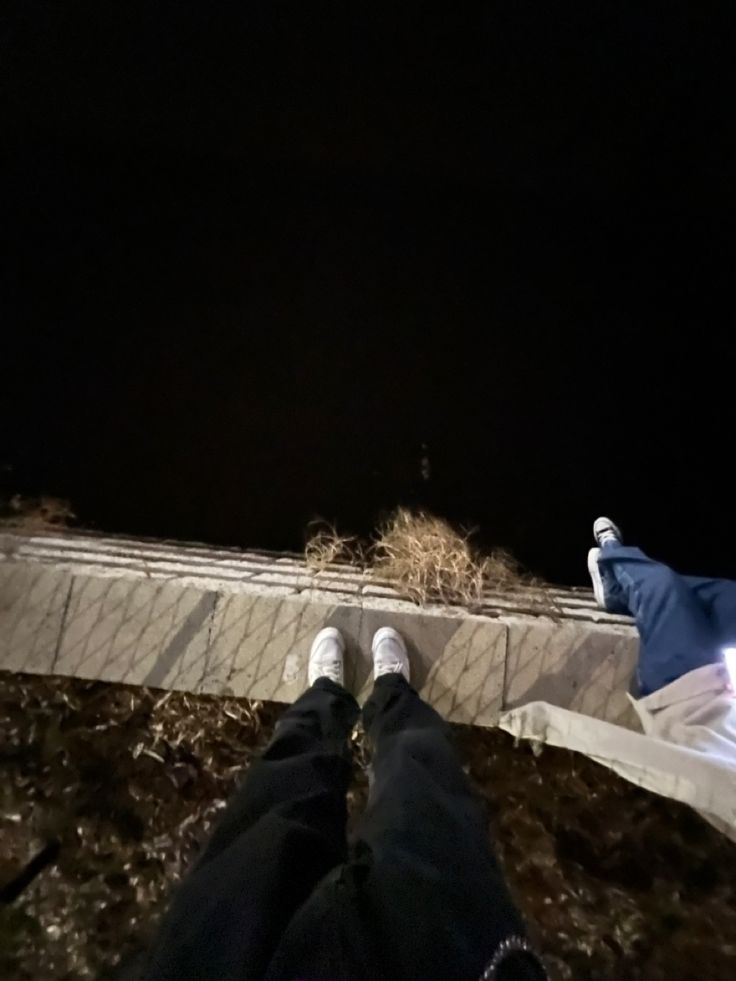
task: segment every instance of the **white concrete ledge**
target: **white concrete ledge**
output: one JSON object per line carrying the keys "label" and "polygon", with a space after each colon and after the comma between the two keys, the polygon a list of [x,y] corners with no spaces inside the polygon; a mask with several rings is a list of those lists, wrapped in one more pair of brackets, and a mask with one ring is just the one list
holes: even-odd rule
{"label": "white concrete ledge", "polygon": [[[0,536],[0,669],[54,674],[290,702],[305,688],[307,653],[314,633],[327,623],[340,627],[348,640],[348,684],[362,699],[370,688],[370,638],[379,625],[390,624],[401,630],[410,646],[414,682],[423,695],[451,721],[493,726],[501,709],[539,698],[614,722],[631,723],[626,693],[637,655],[637,636],[628,619],[597,611],[590,591],[555,589],[543,592],[527,588],[486,594],[477,613],[437,606],[419,607],[401,598],[391,583],[342,564],[314,575],[299,556],[69,533],[26,536],[7,532]],[[554,603],[553,617],[539,612]]]}

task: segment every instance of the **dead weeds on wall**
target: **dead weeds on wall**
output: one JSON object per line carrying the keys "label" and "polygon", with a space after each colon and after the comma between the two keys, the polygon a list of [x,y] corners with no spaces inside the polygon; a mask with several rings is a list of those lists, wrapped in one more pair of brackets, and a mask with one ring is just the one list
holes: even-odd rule
{"label": "dead weeds on wall", "polygon": [[554,605],[544,591],[544,583],[524,572],[508,552],[497,548],[485,555],[472,545],[469,533],[460,533],[445,520],[422,511],[414,512],[399,507],[378,530],[373,542],[366,544],[351,536],[342,536],[329,524],[316,524],[306,546],[305,555],[308,567],[321,572],[334,563],[344,563],[370,571],[392,583],[406,597],[419,604],[432,602],[475,609],[481,605],[486,591],[508,591],[536,586],[542,593],[528,595],[528,606],[540,606],[540,612],[554,613]]}
{"label": "dead weeds on wall", "polygon": [[415,513],[399,508],[380,529],[374,546],[372,568],[380,575],[398,584],[402,592],[418,603],[436,600],[449,605],[475,606],[481,602],[487,575],[492,574],[499,579],[510,574],[501,557],[482,557],[471,547],[467,536],[460,535],[445,520],[423,512]]}
{"label": "dead weeds on wall", "polygon": [[31,535],[50,530],[66,527],[72,523],[76,517],[68,501],[48,496],[26,497],[17,494],[7,499],[0,498],[0,528],[16,531]]}
{"label": "dead weeds on wall", "polygon": [[308,538],[305,548],[305,560],[308,568],[314,572],[322,572],[328,569],[331,565],[346,564],[362,568],[366,564],[362,546],[356,536],[340,536],[332,524],[320,521],[316,521],[311,523],[308,529]]}

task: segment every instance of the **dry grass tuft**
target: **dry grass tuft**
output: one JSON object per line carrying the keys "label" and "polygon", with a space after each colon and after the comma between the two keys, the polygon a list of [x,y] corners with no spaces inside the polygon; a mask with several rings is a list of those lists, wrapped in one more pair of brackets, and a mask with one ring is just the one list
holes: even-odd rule
{"label": "dry grass tuft", "polygon": [[372,554],[372,569],[396,583],[400,590],[418,603],[433,601],[472,608],[481,604],[484,589],[502,589],[517,586],[524,580],[512,556],[499,550],[487,555],[480,554],[470,543],[468,534],[461,535],[445,520],[423,512],[413,513],[400,507],[380,530]]}
{"label": "dry grass tuft", "polygon": [[68,501],[48,496],[26,498],[16,494],[8,500],[0,500],[0,526],[30,534],[66,527],[72,523],[76,517]]}
{"label": "dry grass tuft", "polygon": [[[467,533],[461,534],[445,520],[424,512],[414,512],[400,507],[379,529],[373,543],[367,544],[352,536],[340,536],[332,525],[316,521],[305,548],[306,565],[314,572],[321,572],[338,563],[369,570],[388,580],[407,598],[420,604],[432,602],[475,609],[482,604],[484,592],[545,585],[523,572],[510,554],[497,548],[489,554],[482,554],[472,546]],[[541,602],[545,612],[552,612],[545,597]],[[528,603],[539,604],[540,600],[530,593]]]}
{"label": "dry grass tuft", "polygon": [[364,563],[363,549],[356,536],[340,536],[334,527],[328,523],[320,521],[316,521],[309,526],[311,530],[305,548],[305,560],[308,568],[314,572],[324,572],[330,565],[339,564],[347,564],[362,567]]}

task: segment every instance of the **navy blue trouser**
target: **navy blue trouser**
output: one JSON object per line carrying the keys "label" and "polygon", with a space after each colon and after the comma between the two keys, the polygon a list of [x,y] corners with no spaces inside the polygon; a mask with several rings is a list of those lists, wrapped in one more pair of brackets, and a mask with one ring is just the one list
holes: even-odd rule
{"label": "navy blue trouser", "polygon": [[667,685],[692,670],[721,660],[723,647],[736,646],[736,581],[721,579],[681,576],[665,565],[650,558],[638,548],[607,543],[603,546],[599,561],[614,577],[620,589],[618,596],[636,620],[641,642],[638,669],[638,677],[641,695],[647,695]]}
{"label": "navy blue trouser", "polygon": [[[140,976],[149,981],[359,981],[399,981],[420,978],[424,981],[477,981],[502,939],[525,932],[490,846],[486,816],[452,748],[449,728],[399,674],[379,678],[362,714],[372,751],[374,777],[366,811],[351,843],[346,840],[346,797],[351,771],[349,736],[360,710],[354,698],[343,688],[322,677],[281,717],[269,748],[250,767],[195,868],[183,879]],[[499,981],[537,981],[545,976],[532,960],[524,955],[510,959],[498,976]]]}

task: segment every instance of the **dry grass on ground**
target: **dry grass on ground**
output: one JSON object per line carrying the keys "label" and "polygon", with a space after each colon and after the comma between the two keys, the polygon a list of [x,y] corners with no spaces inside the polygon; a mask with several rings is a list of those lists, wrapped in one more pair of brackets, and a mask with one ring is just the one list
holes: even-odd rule
{"label": "dry grass on ground", "polygon": [[436,599],[445,604],[473,607],[481,602],[484,589],[506,589],[522,585],[526,580],[511,556],[500,550],[482,556],[470,543],[468,535],[461,535],[445,520],[423,512],[415,513],[400,508],[379,530],[373,553],[372,567],[376,573],[396,583],[412,600],[421,603]]}
{"label": "dry grass on ground", "polygon": [[65,527],[72,523],[76,517],[68,501],[49,496],[25,497],[17,494],[7,499],[0,498],[0,530],[4,529],[16,531],[26,534],[37,534],[41,532]]}
{"label": "dry grass on ground", "polygon": [[373,572],[376,576],[389,581],[407,598],[419,604],[437,603],[474,609],[480,606],[485,592],[539,587],[542,599],[530,596],[529,602],[542,602],[551,612],[553,605],[544,595],[544,583],[526,573],[509,553],[499,548],[484,554],[472,544],[470,534],[457,531],[446,520],[422,511],[414,512],[399,507],[377,531],[373,542],[365,543],[353,536],[341,536],[331,525],[317,525],[309,535],[305,550],[306,564],[315,571],[322,571],[336,563],[344,563]]}
{"label": "dry grass on ground", "polygon": [[[3,766],[2,807],[0,814],[0,891],[46,843],[58,842],[58,857],[12,902],[0,909],[0,977],[9,981],[80,981],[92,978],[147,940],[168,896],[209,833],[244,767],[268,740],[284,707],[232,699],[159,692],[125,686],[0,673],[0,750]],[[463,763],[489,807],[489,827],[513,892],[546,959],[552,981],[731,981],[736,975],[736,848],[685,807],[645,793],[583,757],[548,747],[539,757],[500,731],[457,726],[455,730]],[[367,791],[366,770],[357,765],[349,802],[352,816],[364,809]],[[361,737],[356,737],[356,759],[364,764],[367,751]]]}

